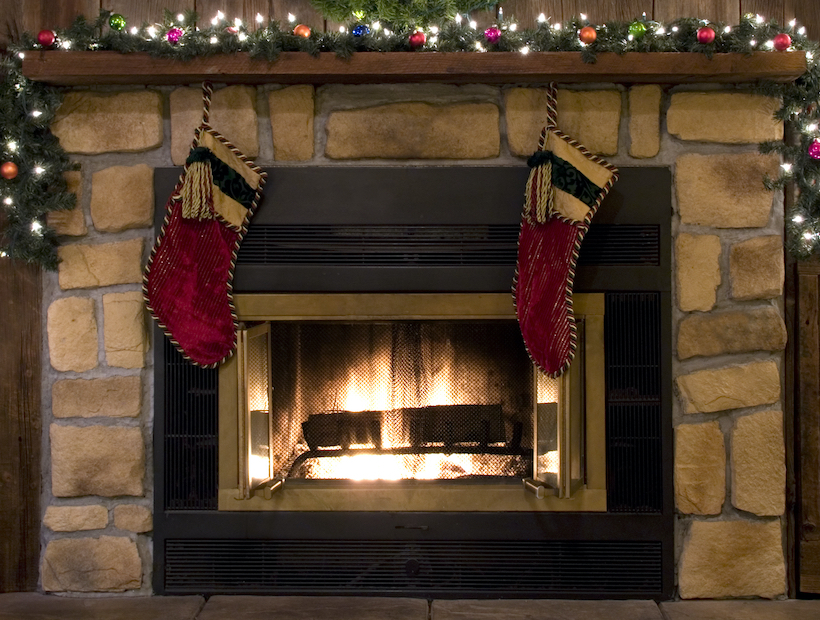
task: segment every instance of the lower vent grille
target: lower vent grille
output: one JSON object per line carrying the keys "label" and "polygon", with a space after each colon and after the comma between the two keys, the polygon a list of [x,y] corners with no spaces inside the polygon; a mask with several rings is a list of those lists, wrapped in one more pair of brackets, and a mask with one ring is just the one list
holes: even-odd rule
{"label": "lower vent grille", "polygon": [[213,540],[167,540],[165,560],[165,584],[167,593],[372,594],[464,594],[514,597],[536,593],[573,593],[592,596],[653,596],[661,591],[661,542],[640,541],[329,541]]}

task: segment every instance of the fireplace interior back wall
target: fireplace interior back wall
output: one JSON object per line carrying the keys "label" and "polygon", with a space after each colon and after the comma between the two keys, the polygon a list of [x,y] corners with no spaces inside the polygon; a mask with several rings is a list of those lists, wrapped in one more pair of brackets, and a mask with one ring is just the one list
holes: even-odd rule
{"label": "fireplace interior back wall", "polygon": [[[218,383],[215,372],[188,367],[171,346],[155,346],[155,426],[156,484],[154,589],[161,593],[225,592],[404,595],[434,597],[671,597],[673,580],[671,473],[670,316],[670,244],[671,182],[668,168],[627,168],[596,218],[582,250],[575,291],[605,295],[605,375],[607,512],[398,512],[392,511],[300,512],[226,512],[217,510],[218,465]],[[496,293],[509,291],[514,271],[521,198],[528,169],[507,167],[333,168],[271,168],[266,196],[240,252],[234,285],[237,293]],[[169,195],[180,171],[156,170],[156,196]],[[418,201],[418,186],[436,199]]]}

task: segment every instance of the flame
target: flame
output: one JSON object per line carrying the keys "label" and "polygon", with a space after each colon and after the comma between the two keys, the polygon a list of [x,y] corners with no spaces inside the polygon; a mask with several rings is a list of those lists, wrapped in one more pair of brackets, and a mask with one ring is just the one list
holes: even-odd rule
{"label": "flame", "polygon": [[267,457],[255,455],[250,455],[249,460],[249,471],[251,479],[260,480],[264,480],[270,477],[270,463]]}

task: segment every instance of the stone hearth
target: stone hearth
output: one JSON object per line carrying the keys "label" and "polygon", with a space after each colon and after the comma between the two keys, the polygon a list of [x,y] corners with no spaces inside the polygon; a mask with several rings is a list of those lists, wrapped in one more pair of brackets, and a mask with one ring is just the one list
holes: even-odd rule
{"label": "stone hearth", "polygon": [[[778,159],[757,153],[758,141],[782,138],[782,128],[771,119],[777,102],[732,88],[722,88],[596,85],[559,90],[559,124],[563,130],[620,167],[669,166],[675,178],[674,247],[673,372],[678,397],[674,403],[677,584],[681,598],[778,597],[785,593],[784,529],[785,489],[782,370],[786,333],[783,317],[783,197],[764,190],[762,176],[776,174]],[[198,88],[161,88],[70,92],[53,129],[82,169],[68,178],[80,208],[53,216],[50,223],[63,235],[59,273],[46,278],[43,302],[47,313],[43,414],[47,425],[41,587],[52,592],[151,592],[153,460],[151,448],[153,379],[149,319],[141,304],[141,271],[153,241],[153,168],[182,165],[201,111]],[[433,85],[299,86],[282,87],[231,86],[215,92],[211,123],[261,165],[423,164],[521,166],[534,149],[545,118],[545,91],[538,88]]]}

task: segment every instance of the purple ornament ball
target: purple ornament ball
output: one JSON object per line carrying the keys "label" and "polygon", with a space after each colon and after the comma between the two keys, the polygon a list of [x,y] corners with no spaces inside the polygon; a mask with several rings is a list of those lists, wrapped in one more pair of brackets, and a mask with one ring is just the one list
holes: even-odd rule
{"label": "purple ornament ball", "polygon": [[501,35],[501,30],[495,26],[491,26],[485,30],[484,34],[486,39],[489,43],[493,44],[497,43],[500,39]]}
{"label": "purple ornament ball", "polygon": [[820,160],[820,139],[815,139],[808,148],[808,152],[809,156],[816,160]]}
{"label": "purple ornament ball", "polygon": [[168,41],[173,44],[177,44],[183,35],[183,30],[177,27],[173,27],[168,31],[166,36]]}

